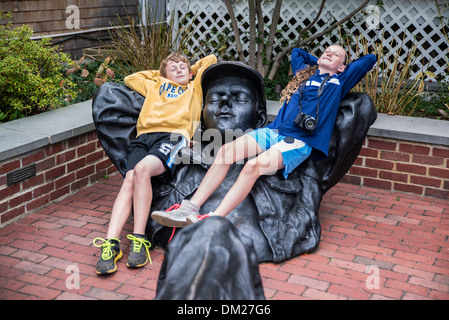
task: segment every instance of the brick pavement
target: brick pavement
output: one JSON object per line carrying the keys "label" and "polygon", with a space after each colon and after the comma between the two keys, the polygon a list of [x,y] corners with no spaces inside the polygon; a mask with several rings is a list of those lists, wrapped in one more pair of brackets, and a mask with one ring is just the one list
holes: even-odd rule
{"label": "brick pavement", "polygon": [[[297,257],[279,264],[269,263],[259,264],[266,298],[270,300],[311,299],[433,299],[449,300],[449,201],[340,183],[326,194],[321,205],[322,240],[316,252]],[[122,246],[125,255],[118,265],[118,272],[106,278],[96,276],[94,268],[98,258],[98,249],[92,246],[92,238],[105,236],[112,205],[121,183],[120,176],[115,175],[52,204],[0,229],[0,299],[138,299],[152,299],[155,295],[158,275],[164,252],[160,247],[151,251],[153,264],[140,269],[128,269],[125,265],[129,241],[126,236],[132,229],[131,223],[127,223],[123,232]]]}

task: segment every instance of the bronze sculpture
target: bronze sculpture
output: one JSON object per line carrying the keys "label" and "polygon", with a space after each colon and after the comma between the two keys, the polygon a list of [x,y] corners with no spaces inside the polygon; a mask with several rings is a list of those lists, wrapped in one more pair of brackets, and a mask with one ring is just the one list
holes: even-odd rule
{"label": "bronze sculpture", "polygon": [[[321,231],[318,214],[322,196],[345,175],[357,157],[369,127],[376,120],[376,113],[372,101],[366,93],[349,93],[341,103],[331,141],[328,159],[320,161],[307,160],[291,174],[287,180],[283,179],[280,173],[260,178],[256,183],[248,198],[227,217],[242,234],[252,240],[258,261],[270,261],[279,262],[303,253],[311,252],[317,248],[319,244]],[[212,66],[204,73],[202,82],[205,99],[203,115],[203,133],[215,125],[225,137],[226,122],[244,124],[238,129],[245,130],[264,125],[266,117],[265,100],[263,93],[263,79],[247,66],[233,62],[224,62]],[[129,137],[134,134],[136,120],[143,97],[122,85],[106,83],[96,93],[93,104],[93,116],[99,138],[107,154],[122,174]],[[162,210],[191,196],[201,181],[213,156],[214,147],[210,147],[210,143],[217,143],[218,138],[213,141],[207,140],[183,152],[179,159],[182,163],[171,181],[161,181],[155,189],[152,210]],[[248,118],[244,121],[232,122],[228,112],[221,123],[211,122],[213,105],[207,99],[207,94],[212,90],[222,91],[234,84],[245,86],[245,82],[256,91],[245,104],[256,120]],[[235,164],[222,185],[201,209],[205,213],[214,208],[236,179],[243,164]],[[147,226],[147,235],[151,242],[166,247],[173,230],[159,225],[149,220]]]}

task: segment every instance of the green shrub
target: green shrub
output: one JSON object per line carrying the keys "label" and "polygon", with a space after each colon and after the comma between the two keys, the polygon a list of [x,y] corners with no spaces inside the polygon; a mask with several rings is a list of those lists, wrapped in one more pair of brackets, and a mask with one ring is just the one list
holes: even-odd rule
{"label": "green shrub", "polygon": [[85,101],[91,99],[96,91],[98,87],[94,82],[95,73],[102,62],[89,60],[83,57],[77,61],[73,61],[69,69],[66,70],[66,74],[70,77],[71,80],[75,85],[74,89],[78,95],[69,103],[73,104]]}
{"label": "green shrub", "polygon": [[[61,106],[65,100],[70,100],[76,95],[72,89],[73,85],[69,78],[64,75],[64,66],[71,62],[68,56],[52,46],[49,38],[45,38],[39,41],[35,41],[31,39],[33,32],[27,24],[14,29],[11,28],[11,23],[0,25],[0,122],[4,122],[43,112],[47,110]],[[0,20],[11,16],[0,11]]]}
{"label": "green shrub", "polygon": [[82,102],[91,99],[100,85],[107,81],[111,81],[120,83],[124,83],[124,76],[118,75],[116,76],[112,70],[108,68],[109,64],[113,64],[109,57],[103,61],[87,59],[83,56],[77,61],[73,61],[69,68],[66,72],[69,76],[71,80],[75,85],[74,89],[77,95],[76,98],[70,101],[71,104]]}

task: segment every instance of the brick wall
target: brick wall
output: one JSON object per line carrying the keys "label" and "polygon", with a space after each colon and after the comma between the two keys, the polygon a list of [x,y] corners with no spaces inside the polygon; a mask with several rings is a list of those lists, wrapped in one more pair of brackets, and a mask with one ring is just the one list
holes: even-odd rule
{"label": "brick wall", "polygon": [[363,147],[358,158],[345,177],[343,182],[377,188],[440,198],[449,198],[449,147],[419,143],[413,143],[405,141],[373,137],[367,137]]}
{"label": "brick wall", "polygon": [[[105,154],[97,138],[95,131],[86,133],[13,158],[0,162],[0,227],[8,221],[18,216],[29,212],[76,191],[116,171],[116,169]],[[36,175],[20,182],[7,186],[7,174],[34,162],[36,169]]]}

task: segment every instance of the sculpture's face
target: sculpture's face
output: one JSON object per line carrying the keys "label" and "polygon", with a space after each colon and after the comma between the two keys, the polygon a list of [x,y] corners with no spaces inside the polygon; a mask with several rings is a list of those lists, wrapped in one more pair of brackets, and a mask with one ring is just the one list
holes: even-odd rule
{"label": "sculpture's face", "polygon": [[203,111],[203,119],[206,129],[215,128],[223,133],[225,129],[239,129],[244,130],[256,128],[258,118],[257,113],[257,99],[256,90],[250,82],[243,78],[231,77],[227,77],[222,79],[216,80],[210,86],[205,99],[205,105]]}

